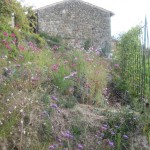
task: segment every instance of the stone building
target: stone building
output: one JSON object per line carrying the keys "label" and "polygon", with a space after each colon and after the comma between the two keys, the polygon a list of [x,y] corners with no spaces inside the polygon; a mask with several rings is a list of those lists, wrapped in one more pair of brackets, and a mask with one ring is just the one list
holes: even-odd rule
{"label": "stone building", "polygon": [[112,12],[81,0],[63,0],[63,1],[43,7],[37,9],[38,21],[38,32],[43,32],[47,33],[52,36],[60,36],[65,40],[67,44],[69,44],[73,46],[85,46],[85,44],[91,44],[89,45],[94,46],[97,48],[103,48],[110,49],[111,45],[111,16],[113,16]]}

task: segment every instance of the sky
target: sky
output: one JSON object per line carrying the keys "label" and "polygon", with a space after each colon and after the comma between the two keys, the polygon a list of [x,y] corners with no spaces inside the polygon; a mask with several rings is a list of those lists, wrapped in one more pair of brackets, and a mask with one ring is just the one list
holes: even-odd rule
{"label": "sky", "polygon": [[[111,19],[111,32],[112,36],[118,36],[118,35],[127,31],[131,28],[137,25],[144,25],[145,14],[147,18],[148,25],[149,31],[150,29],[150,9],[149,0],[82,0],[84,1],[95,5],[111,11],[115,14]],[[18,1],[22,1],[23,4],[27,6],[34,6],[34,8],[38,8],[47,5],[52,4],[63,0],[20,0]]]}

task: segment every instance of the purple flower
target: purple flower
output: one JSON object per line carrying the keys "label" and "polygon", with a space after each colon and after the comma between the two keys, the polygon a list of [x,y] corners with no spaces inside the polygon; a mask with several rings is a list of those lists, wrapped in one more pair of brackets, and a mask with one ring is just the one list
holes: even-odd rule
{"label": "purple flower", "polygon": [[54,144],[54,148],[57,148],[59,145],[58,144]]}
{"label": "purple flower", "polygon": [[115,127],[118,128],[120,127],[116,125]]}
{"label": "purple flower", "polygon": [[106,129],[107,131],[107,127],[102,126],[101,129],[105,131]]}
{"label": "purple flower", "polygon": [[49,148],[50,149],[54,150],[56,148],[54,147],[56,146],[53,145],[49,146]]}
{"label": "purple flower", "polygon": [[103,95],[106,96],[108,95],[108,92],[107,88],[103,90]]}
{"label": "purple flower", "polygon": [[115,135],[115,132],[111,131],[111,135]]}
{"label": "purple flower", "polygon": [[58,108],[57,111],[58,113],[62,113],[61,112]]}
{"label": "purple flower", "polygon": [[58,107],[57,104],[51,104],[51,107],[56,108]]}
{"label": "purple flower", "polygon": [[128,136],[127,135],[123,135],[124,140],[125,139],[128,139]]}
{"label": "purple flower", "polygon": [[95,143],[98,145],[100,145],[102,143],[99,141]]}
{"label": "purple flower", "polygon": [[102,124],[104,125],[102,126],[107,128],[109,126],[106,124]]}
{"label": "purple flower", "polygon": [[59,99],[55,96],[50,97],[53,99],[51,100],[57,101]]}
{"label": "purple flower", "polygon": [[115,69],[116,68],[119,68],[119,64],[114,64]]}
{"label": "purple flower", "polygon": [[62,140],[58,137],[55,139],[59,142],[62,142]]}
{"label": "purple flower", "polygon": [[114,147],[114,142],[109,141],[109,145],[110,147]]}
{"label": "purple flower", "polygon": [[47,111],[43,111],[44,116],[46,113],[47,115]]}
{"label": "purple flower", "polygon": [[95,135],[96,138],[98,138],[98,135]]}
{"label": "purple flower", "polygon": [[84,148],[82,144],[77,144],[78,149],[81,150]]}
{"label": "purple flower", "polygon": [[67,132],[62,132],[63,137],[70,139],[73,139],[73,135],[69,132],[71,131],[65,131]]}
{"label": "purple flower", "polygon": [[103,139],[105,135],[103,134],[105,133],[101,133],[99,137],[101,139]]}

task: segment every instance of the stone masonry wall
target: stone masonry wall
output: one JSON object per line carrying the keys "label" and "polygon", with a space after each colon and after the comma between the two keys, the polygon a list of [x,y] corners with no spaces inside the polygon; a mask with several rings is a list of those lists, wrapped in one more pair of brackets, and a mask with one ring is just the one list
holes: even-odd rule
{"label": "stone masonry wall", "polygon": [[64,38],[68,44],[75,45],[73,46],[78,45],[83,46],[84,44],[88,39],[91,40],[92,45],[97,47],[98,48],[103,47],[107,44],[109,48],[111,44],[111,27],[110,23],[111,13],[108,11],[106,11],[95,6],[88,4],[87,3],[80,0],[67,0],[60,3],[44,7],[38,10],[38,28],[39,32],[44,32],[49,34],[53,36],[60,36]]}

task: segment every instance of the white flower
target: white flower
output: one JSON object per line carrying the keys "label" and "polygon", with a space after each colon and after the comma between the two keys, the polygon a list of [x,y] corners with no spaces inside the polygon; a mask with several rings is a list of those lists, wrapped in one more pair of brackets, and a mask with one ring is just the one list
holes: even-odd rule
{"label": "white flower", "polygon": [[2,121],[0,121],[0,125],[3,125]]}
{"label": "white flower", "polygon": [[5,67],[5,70],[8,71],[8,69],[9,68]]}
{"label": "white flower", "polygon": [[69,79],[70,77],[71,76],[68,76],[64,77],[64,79]]}
{"label": "white flower", "polygon": [[23,133],[26,134],[26,131],[24,129]]}
{"label": "white flower", "polygon": [[32,64],[32,62],[28,62],[28,64]]}
{"label": "white flower", "polygon": [[23,124],[23,120],[21,120],[21,124]]}
{"label": "white flower", "polygon": [[10,114],[13,112],[9,111],[9,115]]}

